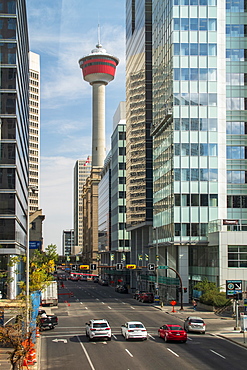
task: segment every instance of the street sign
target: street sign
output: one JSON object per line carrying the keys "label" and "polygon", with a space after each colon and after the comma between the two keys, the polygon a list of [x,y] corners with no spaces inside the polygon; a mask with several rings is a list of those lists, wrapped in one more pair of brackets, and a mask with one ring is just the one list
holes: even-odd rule
{"label": "street sign", "polygon": [[227,298],[232,298],[236,295],[240,293],[242,293],[242,280],[226,280],[226,294]]}
{"label": "street sign", "polygon": [[163,266],[158,266],[158,269],[168,269],[169,267],[165,265]]}
{"label": "street sign", "polygon": [[80,269],[83,270],[89,270],[89,265],[80,265]]}
{"label": "street sign", "polygon": [[96,270],[97,268],[97,267],[96,263],[92,263],[91,265],[90,263],[90,269],[92,270]]}
{"label": "street sign", "polygon": [[116,266],[116,270],[123,270],[123,263],[117,263]]}
{"label": "street sign", "polygon": [[134,264],[127,264],[126,267],[128,269],[136,269],[136,265]]}
{"label": "street sign", "polygon": [[148,270],[150,271],[154,271],[155,269],[155,264],[153,263],[149,263],[148,266]]}
{"label": "street sign", "polygon": [[76,265],[72,265],[71,268],[71,270],[76,271],[77,270],[77,266]]}

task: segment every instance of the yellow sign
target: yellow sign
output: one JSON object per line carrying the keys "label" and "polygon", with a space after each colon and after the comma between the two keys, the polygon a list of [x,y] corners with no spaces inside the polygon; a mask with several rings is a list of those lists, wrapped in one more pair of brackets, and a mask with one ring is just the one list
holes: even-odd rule
{"label": "yellow sign", "polygon": [[136,265],[134,264],[127,264],[126,267],[128,269],[136,269]]}
{"label": "yellow sign", "polygon": [[81,265],[78,267],[82,270],[89,270],[89,265]]}

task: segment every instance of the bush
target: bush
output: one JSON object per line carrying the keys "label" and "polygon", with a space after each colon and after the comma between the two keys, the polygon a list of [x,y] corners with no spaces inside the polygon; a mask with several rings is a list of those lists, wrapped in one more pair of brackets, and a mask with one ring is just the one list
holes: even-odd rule
{"label": "bush", "polygon": [[210,305],[216,307],[220,307],[227,306],[231,305],[231,300],[227,299],[225,294],[226,293],[222,292],[209,291],[205,293],[200,297],[200,302],[204,304]]}

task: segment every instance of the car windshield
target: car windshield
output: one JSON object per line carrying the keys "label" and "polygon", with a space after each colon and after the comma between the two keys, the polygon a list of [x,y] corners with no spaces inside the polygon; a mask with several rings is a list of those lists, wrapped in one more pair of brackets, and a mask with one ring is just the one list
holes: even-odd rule
{"label": "car windshield", "polygon": [[199,319],[191,319],[190,321],[194,323],[204,323],[204,321]]}
{"label": "car windshield", "polygon": [[95,328],[104,328],[108,326],[106,323],[94,323],[93,326]]}
{"label": "car windshield", "polygon": [[168,330],[175,330],[180,331],[184,329],[180,326],[168,326]]}
{"label": "car windshield", "polygon": [[129,328],[142,328],[145,327],[141,324],[129,324]]}

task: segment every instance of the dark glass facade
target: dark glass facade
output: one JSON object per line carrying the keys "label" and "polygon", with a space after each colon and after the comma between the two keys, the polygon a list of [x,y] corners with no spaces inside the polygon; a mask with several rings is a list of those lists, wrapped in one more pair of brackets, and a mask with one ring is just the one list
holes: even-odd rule
{"label": "dark glass facade", "polygon": [[[1,121],[0,138],[0,238],[1,251],[0,258],[6,260],[6,256],[25,253],[26,245],[26,221],[28,186],[28,143],[29,137],[28,133],[29,121],[29,65],[28,56],[29,48],[25,0],[14,1],[0,0],[0,35],[1,39],[0,48],[0,68],[1,73],[0,92],[0,117]],[[9,298],[14,298],[17,292],[16,277],[10,288]],[[17,275],[17,281],[21,276]],[[3,250],[7,248],[7,253]]]}

